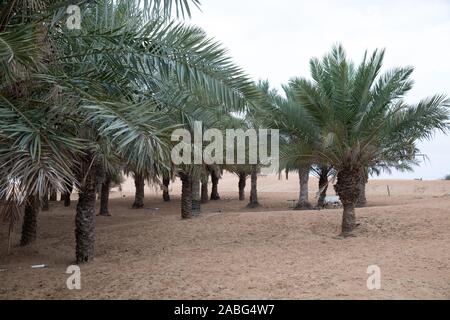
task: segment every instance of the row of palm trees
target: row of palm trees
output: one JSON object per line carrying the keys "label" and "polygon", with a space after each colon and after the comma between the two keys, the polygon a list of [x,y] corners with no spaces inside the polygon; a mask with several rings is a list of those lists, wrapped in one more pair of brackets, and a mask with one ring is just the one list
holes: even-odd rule
{"label": "row of palm trees", "polygon": [[[24,207],[24,225],[21,244],[26,245],[36,238],[36,218],[42,201],[51,189],[64,194],[74,187],[79,193],[76,211],[76,259],[78,263],[87,262],[94,258],[95,236],[95,206],[97,186],[104,182],[107,190],[108,180],[122,170],[134,176],[138,190],[142,190],[145,179],[157,182],[174,174],[191,181],[190,176],[199,169],[191,166],[173,168],[170,159],[170,131],[180,126],[189,128],[195,118],[213,124],[231,112],[241,112],[253,106],[260,94],[251,81],[240,68],[233,64],[220,44],[206,35],[203,30],[180,21],[190,14],[190,5],[199,6],[198,0],[184,1],[139,1],[125,0],[77,1],[82,13],[81,30],[68,30],[65,25],[66,1],[40,1],[11,1],[2,3],[0,25],[1,36],[0,47],[2,78],[0,93],[0,133],[1,197],[4,201],[3,215],[10,224],[10,232]],[[142,207],[142,197],[137,197],[134,207]]]}
{"label": "row of palm trees", "polygon": [[82,14],[82,29],[68,31],[65,25],[66,1],[10,1],[2,4],[0,19],[0,65],[2,82],[0,89],[0,193],[3,219],[9,223],[10,234],[23,209],[24,215],[21,244],[26,245],[35,240],[38,211],[51,193],[60,192],[69,206],[72,189],[78,192],[75,225],[77,263],[90,262],[95,256],[95,196],[100,192],[100,215],[109,215],[108,205],[110,185],[120,182],[122,172],[135,178],[136,194],[132,208],[143,208],[145,182],[162,186],[164,201],[171,201],[167,186],[177,176],[182,181],[181,216],[187,219],[199,213],[201,204],[208,201],[208,180],[212,181],[211,200],[219,200],[218,184],[222,171],[227,170],[238,175],[239,200],[244,200],[246,180],[251,178],[250,207],[258,207],[257,180],[261,165],[240,165],[172,164],[170,133],[178,127],[194,132],[195,121],[202,121],[203,129],[258,128],[275,128],[280,130],[281,154],[280,172],[298,171],[300,184],[298,209],[311,209],[307,189],[310,170],[318,174],[320,194],[318,205],[323,206],[330,176],[336,179],[335,190],[344,205],[342,235],[350,235],[356,225],[355,205],[364,203],[364,187],[370,173],[389,168],[408,169],[415,163],[416,142],[431,137],[434,130],[448,131],[449,102],[441,94],[411,105],[404,102],[403,97],[412,87],[411,68],[399,68],[380,74],[384,51],[376,51],[357,66],[348,60],[342,47],[338,44],[322,59],[311,59],[311,79],[295,78],[283,87],[283,95],[271,89],[268,82],[255,83],[231,61],[220,44],[206,35],[203,30],[182,21],[190,15],[192,8],[200,5],[198,0],[151,0],[143,1],[121,0],[78,1]]}

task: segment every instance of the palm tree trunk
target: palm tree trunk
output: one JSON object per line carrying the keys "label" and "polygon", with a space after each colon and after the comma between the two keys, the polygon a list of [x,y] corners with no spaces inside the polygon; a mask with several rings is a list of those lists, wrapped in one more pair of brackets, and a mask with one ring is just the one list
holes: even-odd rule
{"label": "palm tree trunk", "polygon": [[144,207],[144,191],[145,183],[144,178],[142,174],[135,173],[134,175],[135,187],[135,200],[132,206],[133,209],[139,209]]}
{"label": "palm tree trunk", "polygon": [[187,219],[192,217],[192,189],[191,176],[183,172],[180,172],[179,176],[180,176],[182,183],[181,205],[181,215],[182,219]]}
{"label": "palm tree trunk", "polygon": [[25,246],[30,244],[36,240],[37,232],[37,219],[40,207],[40,204],[37,196],[29,195],[27,199],[25,206],[24,213],[21,238],[20,245]]}
{"label": "palm tree trunk", "polygon": [[57,201],[57,193],[55,188],[54,187],[50,187],[50,201]]}
{"label": "palm tree trunk", "polygon": [[359,192],[358,201],[357,199],[356,207],[364,207],[367,205],[366,192],[366,187],[368,180],[368,175],[367,170],[363,170],[365,171],[363,175],[359,184]]}
{"label": "palm tree trunk", "polygon": [[73,189],[73,185],[71,184],[66,185],[67,191],[62,194],[61,197],[64,202],[64,206],[66,207],[70,207],[71,201],[71,194]]}
{"label": "palm tree trunk", "polygon": [[205,175],[204,175],[201,180],[201,203],[203,204],[208,202],[209,201],[208,190],[208,186],[209,174]]}
{"label": "palm tree trunk", "polygon": [[251,170],[251,183],[250,200],[249,205],[248,203],[247,207],[252,208],[258,207],[260,204],[258,203],[257,192],[257,179],[258,169],[257,165],[252,165]]}
{"label": "palm tree trunk", "polygon": [[200,214],[201,208],[200,188],[200,179],[197,177],[193,176],[191,179],[192,187],[192,213],[196,215]]}
{"label": "palm tree trunk", "polygon": [[48,211],[50,207],[49,204],[49,194],[46,192],[43,197],[42,200],[42,211]]}
{"label": "palm tree trunk", "polygon": [[240,173],[239,174],[239,180],[238,184],[239,192],[239,200],[241,201],[245,200],[245,190],[247,174],[242,172]]}
{"label": "palm tree trunk", "polygon": [[318,202],[317,204],[318,208],[324,208],[325,206],[325,202],[328,186],[328,180],[329,168],[325,166],[324,166],[320,168],[319,179],[319,193]]}
{"label": "palm tree trunk", "polygon": [[312,209],[312,206],[309,201],[308,194],[308,186],[309,176],[310,166],[302,166],[298,168],[299,178],[299,186],[300,184],[299,200],[295,208],[295,210],[308,210]]}
{"label": "palm tree trunk", "polygon": [[218,191],[218,185],[219,177],[215,170],[212,170],[211,173],[212,188],[210,200],[219,200],[220,198]]}
{"label": "palm tree trunk", "polygon": [[163,177],[163,184],[164,188],[163,189],[163,199],[165,202],[169,202],[170,200],[169,188],[170,182],[170,177]]}
{"label": "palm tree trunk", "polygon": [[75,230],[76,242],[76,260],[77,264],[84,263],[92,261],[94,257],[95,235],[95,212],[96,190],[96,178],[97,166],[93,163],[94,159],[92,153],[88,151],[81,161],[79,196],[76,211],[76,216],[75,220],[76,226]]}
{"label": "palm tree trunk", "polygon": [[356,226],[355,205],[358,199],[359,195],[359,188],[361,177],[361,172],[360,168],[345,168],[338,172],[337,178],[337,182],[335,186],[336,193],[338,194],[343,205],[342,231],[341,235],[346,236],[350,235],[353,230]]}
{"label": "palm tree trunk", "polygon": [[108,210],[109,197],[111,181],[111,178],[107,172],[101,186],[100,205],[100,210],[99,215],[104,216],[110,216],[109,209]]}

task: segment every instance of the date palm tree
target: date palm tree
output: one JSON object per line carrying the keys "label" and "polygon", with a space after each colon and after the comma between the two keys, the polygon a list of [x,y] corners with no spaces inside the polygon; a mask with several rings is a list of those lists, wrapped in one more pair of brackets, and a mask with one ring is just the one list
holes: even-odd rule
{"label": "date palm tree", "polygon": [[[103,170],[101,156],[97,147],[99,139],[108,138],[115,151],[127,165],[131,165],[139,172],[151,172],[156,166],[169,162],[167,138],[168,134],[164,129],[170,110],[157,98],[175,79],[177,85],[188,91],[200,87],[222,105],[241,107],[256,93],[252,83],[240,68],[236,67],[225,54],[219,43],[207,37],[201,29],[172,20],[171,15],[176,7],[181,16],[190,14],[189,4],[199,5],[197,0],[185,1],[106,1],[79,2],[83,13],[82,29],[77,31],[66,31],[64,23],[65,1],[41,1],[42,6],[39,11],[28,10],[29,17],[19,22],[16,14],[2,15],[0,51],[2,74],[7,78],[0,89],[0,151],[1,161],[9,175],[2,177],[1,194],[12,181],[20,184],[26,199],[30,196],[42,197],[51,187],[65,193],[68,185],[75,185],[79,192],[76,219],[76,259],[78,263],[88,262],[94,258],[95,224],[95,198],[96,186]],[[49,41],[46,52],[42,52],[40,38]],[[23,2],[9,2],[8,13],[20,10],[12,5]]]}
{"label": "date palm tree", "polygon": [[[337,45],[321,60],[314,58],[310,62],[312,80],[301,78],[292,79],[289,84],[298,105],[297,112],[302,113],[304,123],[320,134],[310,155],[318,164],[331,165],[337,172],[337,181],[335,189],[343,204],[342,235],[349,235],[356,226],[355,207],[359,194],[359,187],[364,169],[381,163],[406,162],[414,158],[417,151],[415,144],[418,140],[431,138],[435,129],[448,133],[449,102],[444,95],[436,95],[422,100],[416,104],[407,104],[402,98],[412,87],[413,83],[411,79],[412,67],[395,68],[380,75],[385,50],[375,50],[371,56],[365,54],[360,64],[356,66],[348,60],[342,45]],[[302,126],[300,131],[305,132]]]}

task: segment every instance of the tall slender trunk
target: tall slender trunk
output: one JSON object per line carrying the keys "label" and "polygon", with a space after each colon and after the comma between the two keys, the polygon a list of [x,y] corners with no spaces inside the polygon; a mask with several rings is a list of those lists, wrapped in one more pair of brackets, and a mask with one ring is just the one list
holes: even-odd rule
{"label": "tall slender trunk", "polygon": [[196,215],[200,214],[201,208],[200,188],[200,180],[198,177],[192,176],[191,180],[192,186],[192,213]]}
{"label": "tall slender trunk", "polygon": [[37,219],[40,207],[40,205],[38,197],[33,195],[28,196],[25,206],[23,221],[21,238],[20,245],[25,246],[30,244],[36,240],[37,234]]}
{"label": "tall slender trunk", "polygon": [[104,216],[110,216],[108,205],[109,201],[109,197],[111,182],[111,178],[110,176],[107,172],[101,186],[100,205],[100,210],[99,215]]}
{"label": "tall slender trunk", "polygon": [[170,182],[170,177],[163,177],[163,199],[165,202],[169,202],[170,200],[169,188]]}
{"label": "tall slender trunk", "polygon": [[358,199],[359,195],[359,186],[361,178],[361,168],[345,168],[338,172],[337,178],[337,182],[335,186],[336,193],[338,194],[343,205],[342,231],[341,235],[345,236],[350,235],[353,230],[356,226],[355,205]]}
{"label": "tall slender trunk", "polygon": [[320,167],[319,180],[319,193],[318,202],[317,204],[318,208],[322,208],[326,205],[325,201],[329,182],[328,180],[329,168],[325,166]]}
{"label": "tall slender trunk", "polygon": [[257,181],[258,169],[257,165],[252,165],[251,170],[251,183],[250,200],[249,205],[248,203],[247,207],[252,208],[258,207],[260,204],[258,203],[257,190]]}
{"label": "tall slender trunk", "polygon": [[55,188],[54,187],[50,187],[50,201],[57,201],[57,192]]}
{"label": "tall slender trunk", "polygon": [[302,166],[298,168],[299,178],[299,186],[300,184],[299,199],[297,205],[296,204],[295,210],[308,210],[312,209],[312,206],[309,201],[308,192],[308,186],[309,176],[310,166]]}
{"label": "tall slender trunk", "polygon": [[133,209],[139,209],[144,207],[144,192],[145,182],[144,178],[142,174],[135,173],[134,175],[135,189],[135,198],[134,202],[132,206]]}
{"label": "tall slender trunk", "polygon": [[220,198],[218,191],[218,186],[219,176],[215,170],[212,170],[211,173],[212,188],[210,200],[219,200]]}
{"label": "tall slender trunk", "polygon": [[245,190],[247,174],[242,172],[240,172],[239,175],[239,180],[238,184],[239,192],[239,200],[241,201],[245,200]]}
{"label": "tall slender trunk", "polygon": [[68,184],[66,187],[67,191],[62,194],[61,196],[63,201],[64,201],[64,205],[65,207],[69,207],[71,203],[71,194],[73,189],[73,185],[72,184]]}
{"label": "tall slender trunk", "polygon": [[48,192],[46,192],[43,197],[42,200],[42,211],[48,211],[50,207],[49,204],[49,196]]}
{"label": "tall slender trunk", "polygon": [[80,178],[79,197],[76,210],[76,216],[75,220],[76,226],[75,230],[76,242],[76,260],[77,264],[84,263],[92,261],[94,257],[95,235],[95,211],[97,172],[98,169],[91,151],[87,151],[83,157],[80,164]]}
{"label": "tall slender trunk", "polygon": [[368,180],[368,174],[367,170],[364,170],[364,172],[359,183],[359,194],[358,199],[356,205],[356,207],[364,207],[367,205],[366,192],[366,187]]}
{"label": "tall slender trunk", "polygon": [[182,182],[181,204],[181,215],[182,219],[187,219],[192,217],[192,187],[191,176],[183,172],[180,172],[179,175]]}
{"label": "tall slender trunk", "polygon": [[208,190],[208,186],[209,174],[205,175],[204,175],[201,180],[201,203],[203,204],[208,202],[209,201]]}

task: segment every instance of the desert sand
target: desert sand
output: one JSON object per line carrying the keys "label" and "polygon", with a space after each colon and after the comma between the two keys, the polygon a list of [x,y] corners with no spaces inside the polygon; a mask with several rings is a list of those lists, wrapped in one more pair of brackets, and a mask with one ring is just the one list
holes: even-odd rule
{"label": "desert sand", "polygon": [[[66,286],[66,268],[74,262],[74,220],[76,200],[70,208],[64,208],[60,202],[52,203],[50,211],[39,214],[38,242],[24,249],[16,245],[20,238],[20,223],[13,234],[14,246],[10,255],[6,255],[6,227],[2,225],[0,231],[0,299],[282,299],[450,299],[450,181],[371,180],[367,188],[368,208],[357,209],[357,219],[361,224],[353,237],[343,239],[338,237],[341,219],[341,209],[301,211],[291,211],[289,200],[298,198],[298,176],[291,176],[287,181],[274,176],[260,177],[258,185],[260,208],[246,209],[247,201],[237,201],[237,177],[226,173],[219,185],[221,200],[202,205],[202,215],[189,220],[181,220],[179,199],[180,185],[178,181],[170,186],[172,201],[164,204],[159,188],[146,188],[146,209],[131,210],[134,190],[132,181],[128,180],[124,183],[122,192],[112,189],[110,208],[111,217],[97,217],[96,259],[92,263],[81,266],[81,290],[68,290]],[[366,283],[369,276],[366,272],[369,265],[378,265],[381,271],[381,290],[368,290]],[[316,202],[317,180],[311,176],[310,183],[310,201]],[[48,268],[32,269],[34,264],[46,264]],[[328,194],[335,194],[331,185]],[[250,184],[247,180],[247,199]],[[391,196],[387,195],[388,184]]]}

